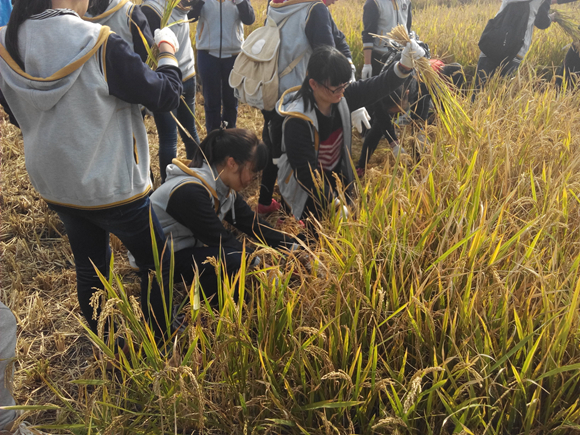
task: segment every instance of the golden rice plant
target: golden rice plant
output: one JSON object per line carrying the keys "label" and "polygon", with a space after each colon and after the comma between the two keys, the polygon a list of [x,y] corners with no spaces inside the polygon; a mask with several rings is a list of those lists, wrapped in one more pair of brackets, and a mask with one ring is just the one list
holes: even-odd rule
{"label": "golden rice plant", "polygon": [[[467,134],[473,130],[470,119],[464,109],[458,102],[451,88],[453,87],[451,83],[445,80],[436,72],[432,68],[429,61],[424,56],[415,61],[414,68],[417,74],[417,81],[425,84],[435,104],[439,111],[439,117],[443,124],[450,134],[455,133]],[[404,47],[411,42],[409,35],[405,26],[398,24],[385,38],[375,34],[375,37],[384,38],[392,40]]]}
{"label": "golden rice plant", "polygon": [[554,21],[559,24],[562,29],[572,40],[572,44],[574,48],[577,52],[580,52],[580,29],[578,23],[575,19],[576,17],[572,14],[563,10],[558,9],[553,12],[554,16]]}

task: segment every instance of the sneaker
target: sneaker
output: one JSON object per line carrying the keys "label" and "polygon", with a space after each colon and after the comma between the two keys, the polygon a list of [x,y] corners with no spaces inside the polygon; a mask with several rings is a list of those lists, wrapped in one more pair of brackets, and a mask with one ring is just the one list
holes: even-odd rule
{"label": "sneaker", "polygon": [[405,154],[407,154],[403,147],[399,146],[397,144],[392,147],[392,151],[395,158],[396,158]]}
{"label": "sneaker", "polygon": [[130,251],[127,251],[127,255],[129,264],[132,270],[139,271],[139,268],[136,262],[135,258]]}
{"label": "sneaker", "polygon": [[265,215],[273,213],[279,210],[281,206],[281,204],[274,199],[273,198],[270,204],[271,205],[266,206],[262,204],[258,204],[257,210],[258,214],[263,215]]}
{"label": "sneaker", "polygon": [[404,126],[409,125],[411,122],[411,117],[406,113],[404,113],[400,115],[395,122],[395,124],[401,127]]}
{"label": "sneaker", "polygon": [[365,169],[360,167],[357,167],[356,170],[357,176],[358,174],[359,179],[362,179],[364,177],[365,173]]}

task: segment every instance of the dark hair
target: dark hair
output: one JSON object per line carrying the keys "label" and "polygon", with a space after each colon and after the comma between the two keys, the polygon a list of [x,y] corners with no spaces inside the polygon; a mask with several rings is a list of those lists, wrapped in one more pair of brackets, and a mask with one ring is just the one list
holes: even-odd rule
{"label": "dark hair", "polygon": [[25,21],[32,16],[43,12],[48,9],[52,8],[52,0],[16,0],[14,4],[7,26],[5,38],[6,49],[12,58],[24,72],[24,64],[20,55],[18,44],[18,36],[19,26]]}
{"label": "dark hair", "polygon": [[92,16],[94,17],[100,15],[106,10],[110,3],[110,0],[90,0],[89,5],[87,12]]}
{"label": "dark hair", "polygon": [[351,80],[352,70],[349,61],[343,54],[334,47],[324,45],[315,49],[311,56],[307,66],[307,73],[300,89],[294,99],[303,98],[306,111],[310,105],[314,106],[315,102],[313,93],[309,83],[309,79],[313,79],[317,82],[327,86],[338,86]]}
{"label": "dark hair", "polygon": [[266,146],[263,142],[259,140],[255,133],[249,130],[238,128],[230,129],[218,129],[211,131],[201,143],[192,160],[189,166],[200,168],[205,161],[211,166],[221,164],[231,157],[240,165],[251,162],[253,172],[258,172],[262,170],[266,167],[268,156],[268,151]]}

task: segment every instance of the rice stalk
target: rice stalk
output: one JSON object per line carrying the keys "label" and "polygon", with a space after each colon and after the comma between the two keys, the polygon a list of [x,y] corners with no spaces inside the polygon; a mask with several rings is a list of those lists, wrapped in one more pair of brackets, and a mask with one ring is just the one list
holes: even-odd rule
{"label": "rice stalk", "polygon": [[[470,118],[464,109],[459,103],[453,93],[451,84],[445,80],[432,68],[428,59],[422,57],[414,62],[414,68],[417,73],[417,77],[418,81],[425,84],[438,110],[439,117],[450,134],[454,134],[458,132],[465,136],[474,131]],[[374,35],[376,37],[392,40],[404,47],[411,42],[409,35],[405,26],[399,25],[385,36]]]}
{"label": "rice stalk", "polygon": [[580,28],[577,21],[575,20],[575,16],[569,12],[558,9],[553,11],[554,17],[554,21],[559,24],[562,29],[568,37],[569,36],[572,40],[572,45],[577,53],[580,53]]}

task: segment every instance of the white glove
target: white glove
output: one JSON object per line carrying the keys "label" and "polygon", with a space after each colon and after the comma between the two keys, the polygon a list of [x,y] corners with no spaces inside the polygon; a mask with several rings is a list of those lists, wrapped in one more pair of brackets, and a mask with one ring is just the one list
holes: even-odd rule
{"label": "white glove", "polygon": [[548,13],[548,17],[549,17],[551,22],[554,22],[556,14],[554,12],[549,14]]}
{"label": "white glove", "polygon": [[370,122],[369,122],[371,118],[366,109],[363,107],[356,110],[351,113],[351,119],[352,125],[356,128],[358,132],[362,134],[363,128],[363,123],[367,129],[371,128]]}
{"label": "white glove", "polygon": [[349,215],[348,209],[344,204],[343,206],[339,198],[336,198],[334,202],[335,205],[337,209],[337,212],[341,214],[340,215],[341,220],[345,220],[348,219]]}
{"label": "white glove", "polygon": [[415,40],[411,40],[402,51],[400,63],[409,69],[413,69],[415,65],[415,61],[425,56],[425,50],[421,47],[418,44]]}
{"label": "white glove", "polygon": [[352,82],[356,81],[356,68],[352,61],[352,59],[348,59],[351,67],[351,77],[350,82]]}
{"label": "white glove", "polygon": [[160,29],[156,29],[154,33],[154,40],[155,44],[159,47],[161,43],[166,43],[172,46],[176,53],[179,49],[179,43],[175,34],[169,27],[167,27]]}
{"label": "white glove", "polygon": [[362,69],[361,72],[361,78],[363,79],[367,79],[371,77],[372,77],[372,68],[371,64],[364,64]]}

